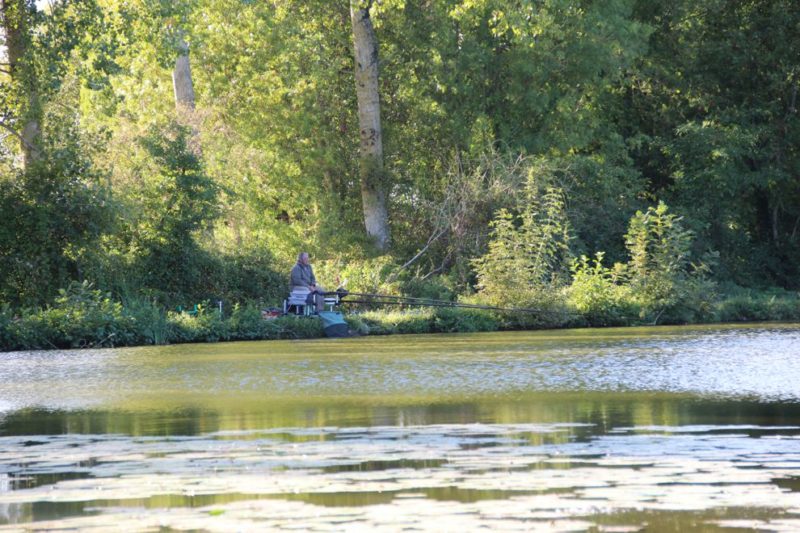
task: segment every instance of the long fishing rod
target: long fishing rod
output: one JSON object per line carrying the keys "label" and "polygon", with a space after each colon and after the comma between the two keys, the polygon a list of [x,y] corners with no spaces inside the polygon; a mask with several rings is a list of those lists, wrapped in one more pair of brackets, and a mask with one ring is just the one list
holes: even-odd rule
{"label": "long fishing rod", "polygon": [[[411,306],[434,307],[443,307],[469,309],[487,310],[509,312],[540,313],[541,309],[523,308],[516,308],[471,304],[426,298],[422,298],[366,293],[355,293],[351,292],[341,296],[342,303]],[[351,295],[360,299],[350,300]],[[347,300],[343,300],[346,295]]]}

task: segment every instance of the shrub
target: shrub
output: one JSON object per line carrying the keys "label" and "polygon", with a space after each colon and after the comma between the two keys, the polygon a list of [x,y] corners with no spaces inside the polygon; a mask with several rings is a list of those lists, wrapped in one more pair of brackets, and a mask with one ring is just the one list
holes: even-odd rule
{"label": "shrub", "polygon": [[436,276],[428,279],[422,279],[418,277],[413,277],[403,282],[402,290],[403,294],[410,297],[452,301],[456,299],[456,293],[451,279],[446,276]]}
{"label": "shrub", "polygon": [[157,345],[169,343],[170,327],[165,310],[158,305],[155,301],[141,298],[135,298],[127,300],[124,304],[123,310],[133,321],[137,338],[135,344],[148,344]]}
{"label": "shrub", "polygon": [[735,288],[715,305],[714,319],[722,322],[739,321],[792,320],[800,320],[800,298],[797,293],[781,291],[757,292]]}
{"label": "shrub", "polygon": [[243,340],[259,339],[264,338],[266,332],[265,321],[262,317],[261,310],[256,306],[251,304],[245,305],[236,304],[228,320],[232,338]]}
{"label": "shrub", "polygon": [[662,202],[656,207],[651,207],[644,213],[639,211],[632,217],[625,242],[631,257],[622,274],[627,278],[633,301],[640,308],[640,318],[656,324],[664,314],[665,321],[681,322],[693,319],[696,315],[710,312],[710,303],[714,290],[714,284],[703,278],[708,269],[705,264],[690,264],[690,250],[694,233],[683,228],[680,218],[668,212],[667,205]]}
{"label": "shrub", "polygon": [[434,327],[433,323],[435,314],[433,310],[429,308],[418,308],[413,310],[384,312],[374,315],[376,319],[382,323],[386,333],[406,333],[415,334],[432,332]]}
{"label": "shrub", "polygon": [[363,334],[375,335],[396,334],[418,334],[440,332],[465,332],[494,331],[499,329],[500,322],[492,312],[478,309],[442,308],[422,308],[405,311],[371,311],[348,316],[347,320],[353,330]]}
{"label": "shrub", "polygon": [[211,309],[206,305],[197,305],[197,314],[192,314],[181,312],[168,312],[167,317],[169,328],[169,341],[182,343],[187,342],[214,342],[231,339],[229,325],[216,309]]}
{"label": "shrub", "polygon": [[566,281],[568,271],[570,230],[566,215],[564,194],[560,188],[549,185],[545,178],[540,184],[531,170],[521,203],[515,213],[501,209],[492,223],[492,234],[487,254],[473,261],[478,280],[479,297],[482,301],[498,306],[531,306],[542,300],[549,300],[554,292]]}
{"label": "shrub", "polygon": [[572,268],[573,276],[572,285],[566,290],[569,305],[577,311],[589,326],[603,326],[622,325],[630,322],[631,318],[636,315],[636,309],[631,300],[630,288],[620,283],[620,268],[612,269],[603,266],[602,262],[604,254],[600,251],[592,263],[585,255],[574,261]]}
{"label": "shrub", "polygon": [[72,282],[67,289],[61,289],[52,307],[39,310],[24,310],[20,319],[9,324],[7,331],[13,339],[10,344],[23,348],[73,348],[126,345],[133,343],[136,339],[135,324],[131,317],[124,315],[121,303],[112,301],[109,294],[91,288],[91,284],[85,280],[83,283]]}
{"label": "shrub", "polygon": [[265,321],[263,327],[266,334],[261,338],[268,339],[295,339],[316,338],[324,336],[321,320],[315,318],[288,316]]}
{"label": "shrub", "polygon": [[489,311],[477,309],[467,309],[439,308],[435,310],[434,323],[435,332],[471,332],[494,331],[499,330],[499,323],[494,314]]}
{"label": "shrub", "polygon": [[367,335],[371,334],[370,326],[366,322],[360,314],[348,314],[350,315],[345,315],[345,319],[348,324],[350,330],[354,332],[359,335]]}
{"label": "shrub", "polygon": [[4,303],[0,303],[0,350],[9,348],[13,348],[12,341],[12,336],[9,330],[14,317],[13,312],[8,304]]}
{"label": "shrub", "polygon": [[347,289],[352,292],[367,293],[399,294],[399,281],[389,281],[392,274],[397,269],[397,265],[387,256],[360,260],[352,259],[345,260],[340,258],[314,263],[315,276],[326,290],[334,290],[338,284],[345,284]]}

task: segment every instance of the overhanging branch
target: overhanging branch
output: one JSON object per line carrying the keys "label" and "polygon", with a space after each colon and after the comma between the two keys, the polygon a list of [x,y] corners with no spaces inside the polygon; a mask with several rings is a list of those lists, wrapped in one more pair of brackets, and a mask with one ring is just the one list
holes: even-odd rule
{"label": "overhanging branch", "polygon": [[32,144],[27,140],[18,132],[10,126],[4,122],[0,120],[0,126],[7,131],[20,140],[29,150],[38,152],[38,148]]}
{"label": "overhanging branch", "polygon": [[412,264],[427,251],[432,244],[437,240],[446,232],[448,228],[444,228],[439,231],[431,236],[425,246],[414,256],[399,268],[387,278],[387,282],[391,282],[405,269]]}

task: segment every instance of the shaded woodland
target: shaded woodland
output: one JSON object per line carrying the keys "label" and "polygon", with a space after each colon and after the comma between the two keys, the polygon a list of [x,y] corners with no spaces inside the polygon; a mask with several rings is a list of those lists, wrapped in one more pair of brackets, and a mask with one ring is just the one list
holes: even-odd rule
{"label": "shaded woodland", "polygon": [[791,0],[611,1],[521,0],[366,1],[130,0],[0,0],[0,303],[9,322],[19,309],[42,309],[84,299],[134,309],[150,306],[167,309],[209,301],[272,306],[286,294],[286,276],[300,249],[310,251],[319,280],[328,287],[346,281],[349,289],[540,308],[547,324],[568,323],[551,317],[581,314],[590,325],[708,319],[712,304],[727,295],[772,294],[794,298],[800,285],[800,131],[797,114],[800,67],[800,5]]}

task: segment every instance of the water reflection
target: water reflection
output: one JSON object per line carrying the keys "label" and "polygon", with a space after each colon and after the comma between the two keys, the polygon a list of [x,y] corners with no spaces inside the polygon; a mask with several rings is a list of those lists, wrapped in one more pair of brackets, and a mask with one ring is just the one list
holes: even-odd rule
{"label": "water reflection", "polygon": [[653,530],[664,531],[742,529],[800,530],[800,326],[771,324],[741,327],[646,328],[229,344],[113,350],[0,354],[0,528],[149,529],[247,530],[380,528],[397,529]]}
{"label": "water reflection", "polygon": [[753,327],[645,328],[480,334],[454,336],[438,335],[308,341],[251,342],[110,350],[0,354],[0,412],[33,407],[71,410],[92,408],[134,410],[195,406],[217,407],[221,403],[316,399],[320,405],[341,398],[386,405],[415,401],[423,404],[485,396],[513,396],[533,391],[568,392],[672,392],[681,394],[796,402],[800,401],[799,371],[795,362],[800,352],[800,329],[796,326],[769,325]]}
{"label": "water reflection", "polygon": [[26,437],[5,437],[0,463],[13,479],[51,475],[52,485],[11,486],[0,492],[0,524],[41,521],[44,528],[57,518],[63,527],[107,526],[133,520],[129,510],[168,510],[155,513],[163,525],[184,528],[208,516],[226,516],[211,529],[238,529],[260,525],[272,529],[293,528],[300,519],[311,529],[325,529],[344,517],[358,527],[432,526],[424,521],[436,514],[439,525],[470,516],[469,527],[513,528],[554,521],[569,528],[578,520],[588,527],[608,523],[609,516],[618,517],[614,525],[655,512],[664,521],[667,513],[691,511],[723,522],[758,516],[800,527],[800,493],[791,489],[800,475],[800,426],[673,426],[621,428],[579,439],[578,434],[594,429],[586,424],[524,424],[458,424],[397,427],[307,428],[219,432],[191,437],[133,437],[122,435],[56,435],[40,437],[43,442],[32,447]]}
{"label": "water reflection", "polygon": [[470,402],[434,402],[423,404],[372,405],[359,400],[331,400],[321,405],[316,399],[298,398],[296,402],[281,401],[239,402],[221,401],[219,406],[189,407],[161,411],[89,410],[68,411],[40,409],[25,409],[7,413],[0,423],[0,436],[31,435],[30,444],[35,446],[38,435],[79,434],[121,434],[139,436],[201,435],[213,432],[279,428],[353,427],[488,423],[574,423],[589,424],[591,429],[575,430],[578,439],[624,427],[641,428],[651,433],[659,426],[789,426],[800,423],[800,403],[763,402],[750,400],[708,399],[667,393],[607,393],[587,392],[582,394],[572,393],[528,393],[509,398],[477,398]]}

